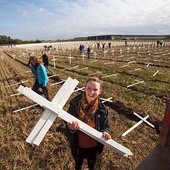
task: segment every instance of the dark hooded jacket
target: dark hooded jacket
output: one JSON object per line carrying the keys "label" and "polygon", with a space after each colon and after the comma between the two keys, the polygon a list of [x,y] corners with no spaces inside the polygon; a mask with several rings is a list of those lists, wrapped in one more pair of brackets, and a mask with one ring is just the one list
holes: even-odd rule
{"label": "dark hooded jacket", "polygon": [[44,64],[44,66],[48,66],[49,64],[48,56],[45,54],[42,55],[42,60]]}
{"label": "dark hooded jacket", "polygon": [[[95,122],[96,126],[95,129],[101,132],[107,131],[109,130],[108,117],[108,111],[105,105],[99,99],[99,105],[98,109],[95,114]],[[70,145],[73,156],[78,152],[78,133],[76,132],[72,133],[74,132],[70,131],[69,127],[67,125],[67,135]],[[77,113],[79,101],[81,100],[82,94],[81,94],[72,99],[69,104],[70,104],[68,111],[70,114],[77,118],[78,117]],[[97,142],[97,146],[99,149],[99,153],[101,153],[103,149],[103,144]]]}

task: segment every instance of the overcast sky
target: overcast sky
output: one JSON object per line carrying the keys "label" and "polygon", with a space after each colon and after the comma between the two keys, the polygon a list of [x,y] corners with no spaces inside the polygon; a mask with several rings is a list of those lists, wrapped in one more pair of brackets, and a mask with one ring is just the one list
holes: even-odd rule
{"label": "overcast sky", "polygon": [[78,37],[113,34],[139,34],[152,35],[157,34],[161,35],[170,34],[170,0],[0,0],[0,35],[7,35],[14,39],[31,40],[47,40],[66,39]]}

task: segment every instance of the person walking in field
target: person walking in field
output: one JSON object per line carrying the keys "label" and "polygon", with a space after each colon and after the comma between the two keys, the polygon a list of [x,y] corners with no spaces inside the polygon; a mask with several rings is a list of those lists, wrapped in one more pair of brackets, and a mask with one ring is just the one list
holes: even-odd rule
{"label": "person walking in field", "polygon": [[[101,82],[99,78],[97,77],[92,77],[87,80],[85,87],[85,91],[81,94],[75,97],[71,100],[69,104],[70,104],[68,111],[70,114],[76,117],[85,123],[103,133],[103,137],[107,140],[111,139],[111,137],[108,132],[109,128],[108,117],[108,111],[106,107],[101,101],[99,97],[99,96],[101,92]],[[75,163],[75,170],[81,170],[82,168],[83,163],[84,159],[86,159],[90,170],[96,170],[97,164],[101,154],[103,150],[103,145],[94,139],[79,130],[79,123],[76,121],[71,122],[67,123],[67,134],[71,149],[72,155],[74,159]]]}
{"label": "person walking in field", "polygon": [[49,60],[47,54],[44,52],[42,52],[42,60],[44,64],[44,65],[46,68],[46,70],[52,74],[54,73],[49,69]]}
{"label": "person walking in field", "polygon": [[89,60],[90,58],[91,49],[90,46],[88,46],[87,51],[87,56]]}
{"label": "person walking in field", "polygon": [[[43,94],[47,100],[49,100],[49,96],[48,91],[47,84],[49,80],[47,74],[46,69],[43,63],[39,58],[35,57],[33,57],[31,61],[30,61],[33,66],[32,71],[33,69],[34,78],[35,82],[34,80],[34,86],[33,84],[32,90],[39,94]],[[40,87],[42,90],[42,92],[40,91],[39,90]]]}
{"label": "person walking in field", "polygon": [[33,72],[33,64],[32,66],[31,61],[34,57],[35,56],[31,53],[27,54],[29,55],[29,59],[28,60],[27,66],[31,68],[32,74]]}

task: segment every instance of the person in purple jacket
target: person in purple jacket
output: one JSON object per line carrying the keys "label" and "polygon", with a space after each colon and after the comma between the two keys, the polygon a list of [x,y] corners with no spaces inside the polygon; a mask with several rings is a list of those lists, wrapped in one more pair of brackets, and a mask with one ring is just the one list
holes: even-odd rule
{"label": "person in purple jacket", "polygon": [[[44,95],[47,100],[49,100],[49,96],[48,91],[47,84],[49,80],[48,78],[46,69],[42,61],[37,57],[32,57],[34,58],[30,61],[33,66],[33,72],[35,81],[33,86],[32,89],[34,91],[39,94],[42,94]],[[42,93],[39,90],[40,87],[42,89]]]}

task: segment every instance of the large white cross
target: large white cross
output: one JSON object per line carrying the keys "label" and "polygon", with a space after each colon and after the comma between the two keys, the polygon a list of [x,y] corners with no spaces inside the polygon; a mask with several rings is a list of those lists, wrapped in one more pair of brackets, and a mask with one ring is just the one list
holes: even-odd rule
{"label": "large white cross", "polygon": [[80,126],[79,130],[85,133],[90,136],[104,145],[105,145],[119,154],[124,156],[133,155],[131,151],[127,148],[111,139],[107,140],[104,139],[102,133],[91,127],[85,123],[68,113],[62,109],[65,104],[77,85],[78,81],[69,77],[60,89],[51,102],[45,99],[45,98],[31,90],[31,89],[27,87],[23,87],[21,84],[17,90],[40,105],[46,108],[43,114],[40,118],[36,125],[35,125],[33,129],[26,140],[28,143],[32,143],[38,145],[39,145],[45,135],[46,134],[53,123],[57,116],[61,118],[65,121],[67,122],[78,121]]}

